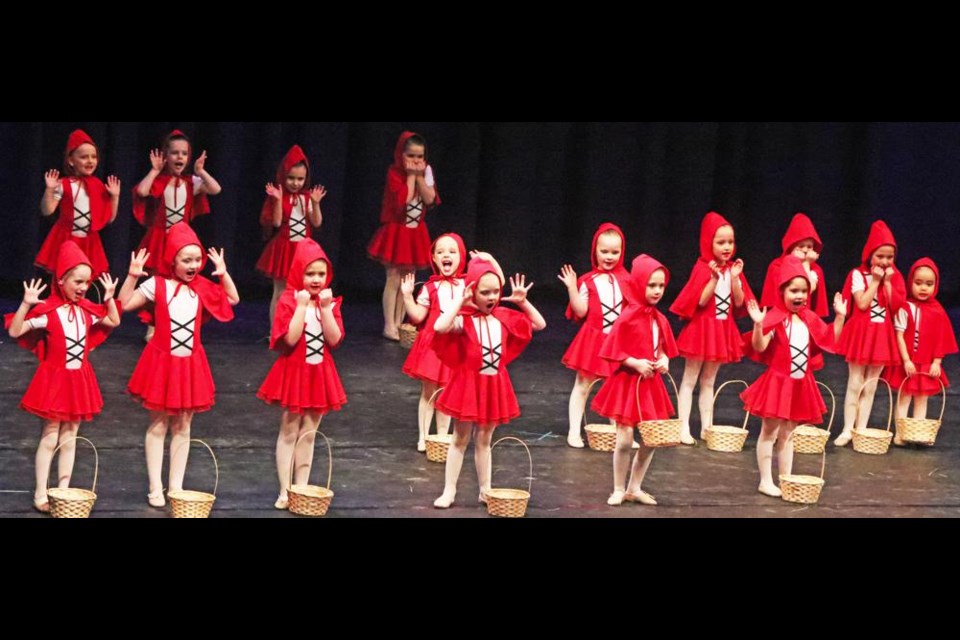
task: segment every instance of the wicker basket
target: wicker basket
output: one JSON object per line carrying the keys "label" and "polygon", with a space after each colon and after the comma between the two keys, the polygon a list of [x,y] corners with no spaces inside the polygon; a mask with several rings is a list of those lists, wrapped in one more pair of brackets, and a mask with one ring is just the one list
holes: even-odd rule
{"label": "wicker basket", "polygon": [[[335,493],[330,489],[332,477],[332,450],[329,439],[319,429],[302,434],[296,443],[290,465],[290,486],[288,490],[288,507],[289,511],[298,515],[318,517],[326,515]],[[296,449],[304,438],[312,434],[318,434],[324,438],[328,451],[328,476],[326,488],[312,485],[293,485],[295,467]]]}
{"label": "wicker basket", "polygon": [[[707,448],[712,451],[738,453],[742,451],[748,435],[747,425],[750,415],[747,411],[741,427],[714,424],[711,428],[706,431],[706,439]],[[715,408],[717,398],[725,386],[732,384],[741,384],[746,388],[750,387],[744,380],[732,380],[724,383],[717,389],[713,399],[713,403]]]}
{"label": "wicker basket", "polygon": [[[98,477],[99,464],[98,451],[91,441],[81,436],[77,436],[61,442],[54,451],[54,455],[65,444],[78,440],[86,442],[93,450],[95,458],[95,463],[93,483],[91,490],[87,490],[72,488],[48,488],[47,493],[51,516],[55,518],[88,518],[97,498],[95,491]],[[52,473],[48,475],[48,486],[50,477]]]}
{"label": "wicker basket", "polygon": [[503,437],[491,446],[491,465],[492,463],[492,450],[504,440],[514,440],[520,443],[526,450],[529,462],[528,487],[527,491],[512,489],[501,489],[493,488],[486,492],[487,507],[488,515],[511,518],[519,518],[524,516],[531,496],[533,471],[532,458],[529,448],[523,440],[513,437]]}
{"label": "wicker basket", "polygon": [[[424,431],[428,434],[425,436],[426,452],[426,456],[429,461],[439,463],[446,463],[448,450],[453,440],[453,434],[443,434],[429,435],[430,427],[428,423]],[[443,391],[443,388],[438,388],[430,398],[429,403],[434,409],[434,417],[436,412],[435,404],[435,400],[439,394]]]}
{"label": "wicker basket", "polygon": [[402,323],[399,328],[399,341],[401,346],[406,349],[411,349],[418,335],[418,330],[416,326],[408,323]]}
{"label": "wicker basket", "polygon": [[835,416],[836,402],[835,396],[828,386],[818,381],[818,385],[827,391],[831,399],[831,412],[827,427],[823,429],[808,424],[798,425],[793,432],[793,447],[795,453],[810,454],[819,454],[825,451]]}
{"label": "wicker basket", "polygon": [[209,518],[216,498],[216,493],[219,482],[219,470],[216,455],[206,442],[194,439],[180,445],[173,455],[177,454],[183,446],[188,446],[192,443],[202,444],[209,452],[213,461],[215,472],[215,485],[212,493],[185,490],[168,492],[167,497],[170,502],[173,518]]}
{"label": "wicker basket", "polygon": [[[651,448],[675,447],[681,444],[682,421],[678,419],[663,419],[659,420],[641,421],[638,427],[644,446]],[[639,387],[642,379],[638,378],[635,390],[638,412],[642,415],[639,398]],[[674,380],[668,372],[663,374],[668,378],[675,391],[675,396],[678,396],[678,391]]]}
{"label": "wicker basket", "polygon": [[866,386],[875,381],[883,382],[888,391],[889,407],[887,425],[886,430],[873,428],[854,429],[852,433],[853,449],[857,452],[872,455],[883,455],[887,453],[893,437],[891,430],[893,411],[893,398],[892,389],[888,382],[878,377],[864,382],[857,396],[857,411],[855,424],[859,424],[859,415],[860,399]]}
{"label": "wicker basket", "polygon": [[804,504],[816,504],[819,500],[825,483],[824,476],[826,455],[824,450],[822,456],[821,472],[819,477],[807,475],[780,475],[779,480],[783,500],[788,502]]}
{"label": "wicker basket", "polygon": [[[942,402],[940,415],[938,419],[922,419],[905,417],[896,419],[896,432],[901,441],[932,446],[935,442],[939,430],[941,426],[945,409],[946,397],[945,388],[941,379],[924,372],[918,372],[917,375],[925,375],[935,379],[941,385]],[[908,379],[904,379],[898,390],[897,399],[897,406],[900,406],[900,399],[903,386]]]}
{"label": "wicker basket", "polygon": [[588,446],[591,450],[603,452],[611,452],[615,450],[616,438],[616,426],[611,424],[595,423],[587,424],[586,417],[590,392],[596,384],[604,380],[601,378],[597,378],[588,386],[587,393],[587,400],[582,418],[587,439]]}

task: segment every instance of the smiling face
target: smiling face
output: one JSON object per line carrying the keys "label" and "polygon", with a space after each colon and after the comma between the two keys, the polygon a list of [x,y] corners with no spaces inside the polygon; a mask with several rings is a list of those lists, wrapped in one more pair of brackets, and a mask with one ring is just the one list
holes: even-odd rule
{"label": "smiling face", "polygon": [[301,191],[306,183],[307,169],[303,163],[299,163],[290,169],[285,179],[285,187],[288,192],[293,193],[297,193]]}
{"label": "smiling face", "polygon": [[735,237],[733,228],[727,224],[718,229],[714,237],[712,247],[715,260],[722,266],[733,257],[735,250]]}
{"label": "smiling face", "polygon": [[896,250],[892,245],[883,245],[876,249],[871,256],[871,267],[878,267],[885,269],[894,265]]}
{"label": "smiling face", "polygon": [[602,234],[598,239],[596,253],[596,261],[600,269],[605,271],[609,271],[615,268],[619,264],[622,251],[622,241],[620,235],[613,231],[609,231]]}
{"label": "smiling face", "polygon": [[181,139],[174,139],[169,142],[165,150],[167,166],[171,174],[178,176],[182,175],[188,164],[190,157],[189,143],[185,140]]}
{"label": "smiling face", "polygon": [[484,315],[489,315],[496,307],[499,302],[501,293],[501,284],[499,278],[496,274],[488,272],[482,276],[475,287],[473,299],[475,305]]}
{"label": "smiling face", "polygon": [[67,163],[74,175],[85,177],[92,176],[96,170],[98,165],[98,153],[96,147],[88,143],[84,143],[70,153]]}
{"label": "smiling face", "polygon": [[936,276],[933,270],[928,267],[922,266],[915,270],[911,284],[911,292],[914,299],[921,301],[927,301],[933,297],[936,287]]}
{"label": "smiling face", "polygon": [[666,278],[663,269],[656,269],[651,275],[646,287],[645,296],[647,304],[651,306],[657,305],[664,295],[666,283]]}
{"label": "smiling face", "polygon": [[203,255],[201,247],[194,245],[187,245],[178,252],[174,262],[174,273],[177,278],[183,282],[188,283],[195,279],[203,265]]}
{"label": "smiling face", "polygon": [[84,298],[91,284],[92,272],[91,267],[85,264],[81,264],[67,272],[62,279],[58,281],[65,299],[70,302],[75,303]]}
{"label": "smiling face", "polygon": [[325,287],[327,281],[328,267],[326,260],[316,260],[308,265],[304,273],[303,282],[303,287],[312,297],[318,295]]}
{"label": "smiling face", "polygon": [[451,277],[457,272],[462,258],[460,255],[459,247],[456,241],[447,235],[438,239],[434,247],[433,256],[434,263],[442,276],[447,277]]}
{"label": "smiling face", "polygon": [[795,277],[787,283],[783,290],[783,299],[786,309],[792,313],[796,313],[803,309],[807,304],[809,293],[809,284],[805,278],[799,277]]}

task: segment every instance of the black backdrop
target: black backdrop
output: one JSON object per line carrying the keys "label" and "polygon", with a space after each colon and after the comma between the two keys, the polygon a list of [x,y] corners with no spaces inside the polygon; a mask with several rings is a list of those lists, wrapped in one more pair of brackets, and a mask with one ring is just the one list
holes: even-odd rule
{"label": "black backdrop", "polygon": [[73,128],[84,128],[101,146],[100,178],[116,173],[124,183],[119,217],[102,235],[114,275],[123,275],[130,252],[143,235],[132,217],[130,191],[149,169],[148,151],[172,128],[182,128],[209,157],[207,167],[225,189],[211,201],[212,214],[194,223],[205,244],[226,247],[228,264],[245,296],[265,297],[270,285],[253,270],[263,244],[257,221],[265,186],[289,145],[300,143],[311,160],[314,178],[330,190],[323,204],[324,224],[317,237],[335,262],[338,294],[372,298],[383,284],[382,269],[366,257],[365,247],[376,228],[384,178],[396,138],[406,128],[425,134],[443,205],[428,217],[431,235],[450,230],[462,233],[469,246],[494,252],[508,271],[525,271],[540,284],[538,296],[559,298],[563,291],[554,276],[563,262],[572,262],[579,271],[589,265],[589,241],[598,223],[609,219],[625,229],[629,257],[647,251],[671,268],[674,280],[666,298],[673,300],[696,257],[699,223],[704,213],[713,208],[732,221],[750,282],[759,291],[767,262],[780,252],[779,241],[792,215],[799,210],[811,216],[826,244],[822,263],[832,291],[839,287],[846,271],[857,263],[870,223],[879,216],[889,223],[900,242],[899,264],[905,271],[914,259],[927,254],[939,263],[943,276],[941,301],[960,303],[960,258],[956,250],[960,227],[960,123],[621,123],[559,122],[538,123],[419,122],[6,122],[0,124],[0,187],[5,195],[0,215],[0,284],[10,294],[33,272],[32,262],[53,221],[41,219],[38,207],[46,168],[59,168],[67,135]]}

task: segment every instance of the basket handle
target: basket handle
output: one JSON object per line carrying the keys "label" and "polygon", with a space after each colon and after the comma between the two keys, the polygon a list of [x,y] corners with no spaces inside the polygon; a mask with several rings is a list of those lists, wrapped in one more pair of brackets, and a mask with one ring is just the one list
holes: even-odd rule
{"label": "basket handle", "polygon": [[324,438],[328,451],[328,478],[326,487],[329,491],[332,479],[332,448],[329,439],[318,428],[317,430],[309,431],[300,436],[295,445],[290,464],[290,484],[292,487],[295,470],[295,464],[296,450],[302,440],[309,435],[314,434],[318,434]]}
{"label": "basket handle", "polygon": [[[749,384],[743,380],[729,380],[731,381],[724,382],[717,390],[714,395],[713,402],[714,406],[719,395],[725,387],[731,384],[742,384],[747,389],[749,389]],[[746,411],[741,429],[746,429],[750,415],[749,411]]]}
{"label": "basket handle", "polygon": [[84,437],[80,436],[76,436],[67,439],[62,442],[55,448],[51,458],[50,468],[48,471],[47,488],[49,488],[50,479],[52,468],[53,458],[60,449],[67,443],[79,440],[87,443],[93,450],[95,457],[95,464],[93,482],[91,492],[95,494],[98,476],[99,466],[99,460],[98,451],[91,441]]}
{"label": "basket handle", "polygon": [[[435,400],[444,389],[442,386],[433,393],[428,401],[428,404],[435,409]],[[425,430],[426,434],[429,434],[430,428],[430,424],[428,424]]]}
{"label": "basket handle", "polygon": [[857,397],[857,403],[856,422],[855,424],[859,422],[860,400],[864,390],[870,382],[878,381],[883,382],[886,386],[888,392],[889,406],[887,426],[886,430],[890,431],[892,423],[893,411],[893,399],[892,388],[888,381],[880,377],[876,377],[865,381],[861,387]]}
{"label": "basket handle", "polygon": [[587,415],[589,404],[589,400],[590,394],[594,386],[599,382],[603,381],[605,378],[597,377],[589,384],[587,388],[586,399],[584,410],[582,416],[582,422],[584,429],[587,425]]}
{"label": "basket handle", "polygon": [[215,485],[212,493],[215,497],[218,488],[219,480],[219,469],[217,459],[211,447],[205,442],[198,439],[192,439],[181,444],[171,456],[171,460],[184,446],[188,446],[192,443],[197,443],[203,445],[209,452],[213,461],[215,470]]}
{"label": "basket handle", "polygon": [[825,389],[829,393],[831,400],[831,411],[829,421],[826,430],[829,433],[832,427],[834,421],[836,408],[836,401],[835,396],[831,389],[825,384],[821,382],[817,381],[817,385]]}
{"label": "basket handle", "polygon": [[[942,424],[943,417],[945,410],[946,396],[945,387],[940,376],[934,376],[927,372],[917,372],[917,375],[923,375],[934,379],[941,385],[942,401],[941,410],[939,420]],[[899,407],[903,386],[909,379],[909,377],[905,377],[898,388],[897,397],[897,403]]]}
{"label": "basket handle", "polygon": [[491,447],[491,455],[494,448],[502,442],[506,440],[514,440],[520,443],[525,449],[527,453],[529,462],[528,487],[528,493],[532,492],[532,480],[533,474],[532,457],[529,448],[525,442],[518,438],[510,436],[499,438]]}
{"label": "basket handle", "polygon": [[[825,473],[826,451],[826,447],[825,446],[822,455],[821,470],[819,478],[823,481]],[[789,440],[793,439],[796,429],[795,427],[790,435]]]}

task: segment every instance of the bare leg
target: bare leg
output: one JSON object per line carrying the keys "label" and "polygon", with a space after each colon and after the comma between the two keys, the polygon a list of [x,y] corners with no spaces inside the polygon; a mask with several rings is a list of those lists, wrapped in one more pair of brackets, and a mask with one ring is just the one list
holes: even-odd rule
{"label": "bare leg", "polygon": [[163,495],[163,486],[161,477],[164,451],[164,443],[168,429],[168,416],[162,412],[151,412],[150,420],[145,439],[145,454],[148,474],[149,488],[148,500],[151,506],[162,507],[166,504]]}
{"label": "bare leg", "polygon": [[777,439],[781,421],[763,418],[761,432],[758,439],[756,453],[761,480],[758,490],[762,493],[774,497],[782,497],[782,492],[773,481],[772,472],[772,461],[774,445]]}
{"label": "bare leg", "polygon": [[449,508],[454,502],[456,496],[457,484],[462,467],[467,447],[470,441],[474,425],[470,423],[464,423],[458,422],[454,430],[454,437],[448,451],[445,473],[445,484],[443,493],[434,503],[435,508]]}
{"label": "bare leg", "polygon": [[581,425],[584,415],[591,385],[597,378],[578,373],[570,395],[568,412],[569,428],[567,439],[567,444],[574,448],[585,448],[581,433]]}
{"label": "bare leg", "polygon": [[694,387],[696,386],[700,373],[704,363],[702,360],[691,359],[687,359],[685,365],[683,379],[679,388],[678,401],[678,416],[682,423],[681,442],[684,444],[695,444],[695,440],[691,437],[690,422],[690,418],[692,410],[693,394]]}

